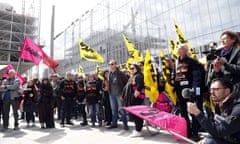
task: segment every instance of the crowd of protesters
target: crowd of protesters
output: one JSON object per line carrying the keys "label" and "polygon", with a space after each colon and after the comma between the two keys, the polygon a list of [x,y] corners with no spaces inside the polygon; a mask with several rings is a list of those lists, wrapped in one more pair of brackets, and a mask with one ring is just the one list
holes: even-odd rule
{"label": "crowd of protesters", "polygon": [[[14,130],[19,130],[18,113],[18,108],[21,112],[21,118],[25,119],[27,124],[26,127],[35,127],[35,118],[39,117],[40,128],[54,128],[57,120],[62,128],[68,125],[74,125],[72,119],[82,117],[80,125],[84,126],[88,125],[102,127],[103,125],[110,129],[119,128],[118,120],[121,119],[123,124],[122,128],[129,131],[128,121],[131,120],[135,123],[135,129],[130,136],[135,137],[141,136],[141,131],[144,125],[144,121],[138,117],[127,113],[122,108],[123,106],[148,105],[148,97],[144,92],[144,62],[135,63],[131,65],[129,71],[125,69],[120,70],[116,60],[109,61],[109,69],[103,72],[103,79],[101,79],[96,72],[91,72],[85,77],[82,75],[66,72],[65,78],[53,73],[47,78],[43,78],[41,82],[38,80],[29,80],[22,86],[22,90],[19,89],[20,82],[15,76],[15,71],[11,70],[8,72],[10,77],[1,81],[0,122],[3,126],[3,131],[7,130],[9,126],[9,117],[10,105],[12,106],[14,117]],[[208,132],[211,136],[205,138],[198,143],[205,144],[240,143],[240,104],[239,100],[240,80],[240,39],[237,33],[230,31],[225,31],[220,35],[221,43],[221,48],[213,52],[214,58],[207,61],[207,68],[197,60],[190,57],[188,45],[184,44],[178,45],[178,58],[174,59],[170,57],[167,58],[167,68],[170,72],[167,79],[172,86],[174,86],[177,96],[177,103],[174,107],[172,102],[165,92],[165,85],[166,79],[163,79],[162,71],[158,71],[158,78],[159,102],[163,103],[159,107],[157,103],[151,105],[155,107],[170,113],[179,108],[179,115],[186,119],[188,138],[198,141],[200,130]],[[182,91],[187,88],[193,89],[195,93],[194,101],[187,99],[182,95]],[[210,111],[202,105],[205,101],[210,99],[213,101],[214,110]],[[217,114],[221,115],[224,120],[219,122],[213,117]],[[204,117],[207,113],[208,117]],[[88,113],[90,118],[88,120]]]}

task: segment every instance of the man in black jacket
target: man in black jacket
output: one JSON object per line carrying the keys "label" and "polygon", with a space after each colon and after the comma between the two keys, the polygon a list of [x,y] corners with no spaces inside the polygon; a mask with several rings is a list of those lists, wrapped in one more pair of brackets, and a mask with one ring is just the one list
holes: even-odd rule
{"label": "man in black jacket", "polygon": [[214,117],[215,122],[212,121],[206,118],[203,113],[199,110],[198,106],[194,103],[189,102],[187,108],[188,112],[194,115],[197,119],[201,125],[210,135],[205,138],[198,143],[203,144],[235,144],[240,143],[240,100],[236,93],[232,93],[233,89],[233,85],[227,80],[222,78],[218,78],[216,79],[215,79],[211,82],[210,91],[216,110],[215,111],[215,119]]}
{"label": "man in black jacket", "polygon": [[66,117],[67,124],[72,125],[74,124],[71,122],[71,118],[72,106],[77,93],[77,86],[76,82],[72,80],[72,73],[70,72],[66,72],[66,76],[65,79],[61,81],[60,86],[60,93],[62,102],[61,115],[61,122],[60,124],[63,128],[65,123],[64,122]]}
{"label": "man in black jacket", "polygon": [[118,111],[120,111],[122,122],[123,120],[123,128],[126,130],[128,130],[128,127],[126,115],[125,111],[122,110],[122,103],[120,100],[120,99],[123,89],[127,82],[127,78],[125,74],[118,69],[117,64],[115,60],[111,60],[109,63],[110,68],[109,81],[109,90],[110,100],[112,112],[112,122],[110,127],[108,128],[117,128],[117,125]]}
{"label": "man in black jacket", "polygon": [[178,101],[178,103],[180,107],[181,116],[185,118],[187,122],[188,133],[188,137],[194,139],[194,140],[199,139],[198,130],[199,132],[200,126],[197,120],[192,115],[192,121],[190,122],[189,116],[187,112],[187,103],[189,100],[184,98],[182,95],[182,90],[186,88],[192,88],[197,92],[196,94],[197,96],[195,100],[197,103],[198,107],[202,110],[203,101],[201,93],[200,94],[201,89],[202,79],[204,79],[203,73],[200,68],[201,68],[201,64],[196,61],[197,60],[191,58],[189,54],[189,49],[187,45],[185,44],[180,44],[178,47],[178,51],[179,55],[176,66],[176,70],[175,85]]}

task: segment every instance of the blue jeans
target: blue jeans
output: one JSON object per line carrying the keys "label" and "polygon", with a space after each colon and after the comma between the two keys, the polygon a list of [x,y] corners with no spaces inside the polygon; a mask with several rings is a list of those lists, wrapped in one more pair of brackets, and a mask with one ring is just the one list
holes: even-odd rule
{"label": "blue jeans", "polygon": [[102,116],[100,112],[99,106],[101,105],[98,104],[91,104],[90,106],[89,104],[90,114],[92,124],[95,124],[96,120],[96,114],[98,118],[98,123],[101,124],[102,120]]}
{"label": "blue jeans", "polygon": [[110,101],[112,112],[112,124],[113,126],[117,125],[118,113],[119,111],[121,115],[121,119],[124,125],[128,125],[127,124],[126,112],[122,109],[122,102],[120,100],[120,95],[116,96],[112,95],[110,95]]}

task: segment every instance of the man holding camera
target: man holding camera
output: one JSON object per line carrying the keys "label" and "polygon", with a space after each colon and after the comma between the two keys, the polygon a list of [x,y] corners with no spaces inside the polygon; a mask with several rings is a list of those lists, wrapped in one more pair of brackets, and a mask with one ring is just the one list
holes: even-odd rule
{"label": "man holding camera", "polygon": [[196,104],[197,103],[188,102],[187,104],[187,108],[188,112],[194,115],[197,119],[201,125],[210,135],[199,141],[199,144],[235,144],[240,143],[240,101],[239,96],[236,95],[236,93],[233,93],[233,86],[231,82],[229,80],[221,78],[217,78],[217,79],[212,80],[210,87],[210,91],[212,98],[213,101],[215,105],[215,113],[214,122],[206,118],[202,112],[201,112]]}

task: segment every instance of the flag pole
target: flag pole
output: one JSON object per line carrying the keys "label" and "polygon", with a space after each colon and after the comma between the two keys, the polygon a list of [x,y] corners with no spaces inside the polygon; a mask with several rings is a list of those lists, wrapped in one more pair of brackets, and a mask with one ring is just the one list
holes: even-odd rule
{"label": "flag pole", "polygon": [[[52,6],[52,11],[51,26],[51,31],[50,46],[50,57],[54,59],[54,30],[55,26],[54,28],[55,24],[55,5]],[[49,68],[48,70],[48,75],[49,73]]]}
{"label": "flag pole", "polygon": [[19,72],[19,67],[21,64],[21,58],[19,56],[18,61],[16,71],[18,74]]}

